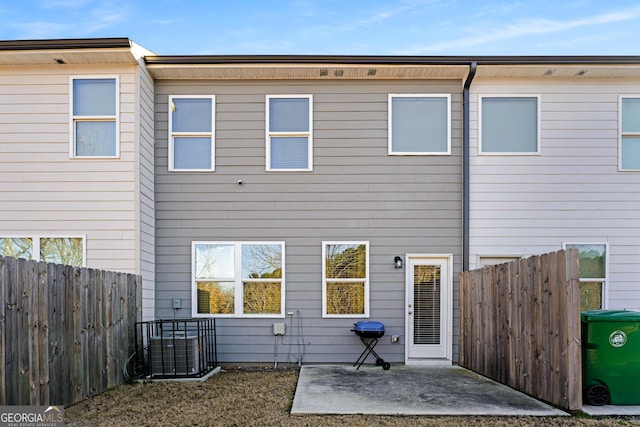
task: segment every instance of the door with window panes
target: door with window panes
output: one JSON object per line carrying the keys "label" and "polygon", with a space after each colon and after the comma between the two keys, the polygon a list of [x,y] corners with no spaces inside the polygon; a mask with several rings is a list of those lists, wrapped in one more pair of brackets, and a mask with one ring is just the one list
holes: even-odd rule
{"label": "door with window panes", "polygon": [[406,320],[407,324],[406,357],[408,364],[434,359],[442,361],[451,361],[452,289],[451,258],[410,256],[407,263],[406,282]]}

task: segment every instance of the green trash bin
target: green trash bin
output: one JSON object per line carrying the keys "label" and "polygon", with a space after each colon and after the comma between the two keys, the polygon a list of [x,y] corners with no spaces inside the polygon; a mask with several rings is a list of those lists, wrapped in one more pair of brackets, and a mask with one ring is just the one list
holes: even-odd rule
{"label": "green trash bin", "polygon": [[640,404],[640,312],[624,310],[592,310],[581,312],[582,330],[582,359],[584,402],[593,405],[611,404],[616,405],[629,405]]}

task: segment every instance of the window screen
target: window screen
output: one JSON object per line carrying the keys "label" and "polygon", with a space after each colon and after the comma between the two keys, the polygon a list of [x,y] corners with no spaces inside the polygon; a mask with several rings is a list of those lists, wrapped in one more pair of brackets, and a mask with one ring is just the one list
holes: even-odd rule
{"label": "window screen", "polygon": [[481,153],[539,153],[538,116],[538,97],[481,97]]}

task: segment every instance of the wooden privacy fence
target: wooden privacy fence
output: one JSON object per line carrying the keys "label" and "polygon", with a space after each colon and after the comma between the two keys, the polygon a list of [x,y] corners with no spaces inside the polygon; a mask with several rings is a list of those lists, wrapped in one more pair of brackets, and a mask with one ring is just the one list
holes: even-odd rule
{"label": "wooden privacy fence", "polygon": [[460,364],[464,367],[535,397],[568,410],[581,409],[582,405],[579,268],[578,250],[571,249],[460,273],[461,316],[460,341]]}
{"label": "wooden privacy fence", "polygon": [[0,300],[2,304],[0,315],[0,405],[69,405],[107,390],[123,382],[123,365],[135,347],[134,338],[141,281],[141,276],[4,257],[0,257]]}

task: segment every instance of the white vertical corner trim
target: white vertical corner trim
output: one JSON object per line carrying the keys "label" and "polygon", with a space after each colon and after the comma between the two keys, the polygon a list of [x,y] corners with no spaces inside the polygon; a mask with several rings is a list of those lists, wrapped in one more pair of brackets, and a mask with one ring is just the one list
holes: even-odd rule
{"label": "white vertical corner trim", "polygon": [[[541,103],[541,94],[516,94],[506,93],[504,94],[478,94],[477,116],[477,127],[478,155],[497,156],[518,156],[541,155]],[[482,149],[482,128],[483,124],[482,107],[482,102],[483,98],[537,98],[537,122],[536,126],[537,138],[537,147],[536,151],[528,152],[484,152]]]}
{"label": "white vertical corner trim", "polygon": [[[265,104],[265,170],[279,172],[304,171],[313,171],[313,129],[314,125],[313,118],[314,103],[312,94],[281,94],[277,95],[266,95]],[[308,99],[309,103],[309,132],[284,132],[272,133],[270,129],[270,99],[278,99],[289,98]],[[271,166],[271,136],[307,137],[308,144],[307,153],[307,168],[295,169],[297,168],[279,169],[273,169]]]}
{"label": "white vertical corner trim", "polygon": [[[451,94],[435,94],[437,93],[419,94],[408,93],[404,94],[388,94],[388,99],[387,106],[388,130],[387,128],[388,155],[405,155],[414,156],[437,155],[451,155],[451,137],[452,129],[451,106]],[[447,150],[441,152],[437,151],[413,152],[401,152],[393,151],[392,144],[393,123],[392,102],[394,98],[409,98],[407,97],[428,98],[445,98],[447,103],[447,121],[446,125],[447,135]]]}
{"label": "white vertical corner trim", "polygon": [[[69,75],[69,98],[68,102],[69,106],[69,159],[116,159],[120,158],[120,95],[121,90],[120,85],[120,75]],[[115,125],[116,129],[115,136],[115,156],[76,156],[76,147],[75,124],[76,118],[73,113],[74,109],[74,94],[73,89],[75,80],[97,80],[100,79],[114,79],[116,88],[115,99]],[[85,116],[86,119],[103,120],[111,120],[114,116]]]}
{"label": "white vertical corner trim", "polygon": [[[168,171],[191,172],[210,172],[215,171],[216,132],[216,100],[215,95],[169,95],[168,100],[168,108],[167,112],[168,118]],[[173,132],[173,117],[172,112],[175,106],[174,99],[210,99],[212,108],[211,111],[211,132]],[[211,168],[207,169],[176,169],[174,165],[174,138],[177,136],[193,136],[210,137],[211,143]]]}

